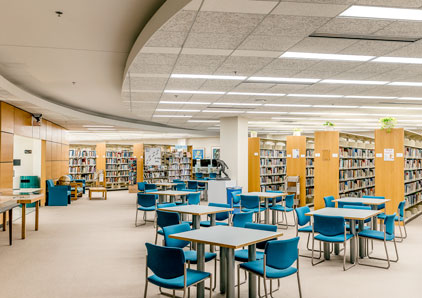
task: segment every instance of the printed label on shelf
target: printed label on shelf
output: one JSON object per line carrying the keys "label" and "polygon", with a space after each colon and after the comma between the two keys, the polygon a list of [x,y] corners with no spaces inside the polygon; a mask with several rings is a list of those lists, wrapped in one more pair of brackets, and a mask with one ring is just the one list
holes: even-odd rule
{"label": "printed label on shelf", "polygon": [[287,157],[290,158],[291,156],[291,154],[287,154]]}
{"label": "printed label on shelf", "polygon": [[403,157],[403,153],[396,153],[396,157]]}
{"label": "printed label on shelf", "polygon": [[301,158],[305,158],[305,154],[301,154],[300,156]]}
{"label": "printed label on shelf", "polygon": [[256,152],[255,151],[254,156],[258,156],[258,152]]}
{"label": "printed label on shelf", "polygon": [[320,157],[320,153],[315,153],[315,157]]}
{"label": "printed label on shelf", "polygon": [[338,156],[338,154],[337,153],[333,153],[332,156],[333,158],[337,158]]}
{"label": "printed label on shelf", "polygon": [[382,157],[382,153],[376,153],[376,157],[381,158]]}

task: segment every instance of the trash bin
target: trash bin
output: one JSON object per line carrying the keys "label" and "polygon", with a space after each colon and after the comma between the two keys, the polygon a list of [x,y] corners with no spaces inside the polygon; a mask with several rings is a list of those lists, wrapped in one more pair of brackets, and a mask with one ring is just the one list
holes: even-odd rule
{"label": "trash bin", "polygon": [[[241,191],[242,193],[242,187],[238,186],[234,186],[236,187],[226,187],[227,197],[227,204],[230,204],[231,207],[233,207],[232,204],[232,197],[231,193],[235,191]],[[235,208],[234,213],[236,213],[240,212],[239,208]]]}

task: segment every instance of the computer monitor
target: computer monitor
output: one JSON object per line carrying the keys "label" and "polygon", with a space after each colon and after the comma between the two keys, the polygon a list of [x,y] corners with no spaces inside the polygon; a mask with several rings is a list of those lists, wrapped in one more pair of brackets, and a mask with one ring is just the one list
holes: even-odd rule
{"label": "computer monitor", "polygon": [[201,167],[207,167],[211,164],[211,160],[209,159],[202,159],[201,162]]}
{"label": "computer monitor", "polygon": [[216,159],[212,159],[212,164],[211,162],[212,167],[217,167],[217,160]]}

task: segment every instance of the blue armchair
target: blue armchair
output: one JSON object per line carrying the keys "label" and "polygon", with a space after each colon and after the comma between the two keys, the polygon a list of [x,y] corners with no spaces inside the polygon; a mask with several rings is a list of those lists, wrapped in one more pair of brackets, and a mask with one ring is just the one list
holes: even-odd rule
{"label": "blue armchair", "polygon": [[46,205],[49,206],[66,206],[71,203],[71,193],[70,186],[62,185],[54,185],[54,181],[50,179],[46,181],[47,188],[46,199]]}
{"label": "blue armchair", "polygon": [[[85,194],[86,190],[86,180],[84,179],[73,179],[73,176],[72,175],[68,175],[68,176],[71,180],[71,182],[80,183],[82,183],[82,190],[82,194]],[[78,188],[78,193],[80,193],[81,192]]]}

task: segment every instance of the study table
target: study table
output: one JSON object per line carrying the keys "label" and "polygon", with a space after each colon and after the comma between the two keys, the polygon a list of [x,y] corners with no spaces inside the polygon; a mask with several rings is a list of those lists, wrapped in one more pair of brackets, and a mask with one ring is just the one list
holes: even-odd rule
{"label": "study table", "polygon": [[165,197],[169,197],[170,198],[169,202],[174,202],[176,197],[181,197],[182,202],[185,203],[186,203],[186,196],[192,193],[198,193],[200,192],[185,191],[165,190],[161,190],[159,191],[148,192],[145,194],[150,194],[159,195],[159,203],[163,203],[164,202],[163,198]]}
{"label": "study table", "polygon": [[[354,235],[356,235],[356,220],[359,224],[359,230],[357,231],[362,231],[364,226],[364,220],[376,216],[383,212],[380,210],[364,210],[360,209],[338,208],[323,208],[318,210],[312,211],[305,214],[307,216],[319,215],[330,216],[339,216],[344,218],[350,220],[350,232]],[[354,264],[355,254],[355,237],[351,238],[350,258],[350,262]],[[324,243],[324,258],[328,261],[330,258],[330,252],[329,243]],[[364,240],[360,238],[359,249],[359,254],[362,259],[365,254]]]}
{"label": "study table", "polygon": [[[266,208],[264,212],[265,216],[264,217],[265,224],[269,224],[269,201],[271,198],[272,202],[272,207],[276,206],[276,198],[279,197],[284,197],[288,195],[287,193],[283,193],[265,192],[249,192],[247,193],[242,193],[239,195],[250,196],[257,196],[261,199],[259,200],[264,200],[265,204],[265,208]],[[272,210],[272,224],[275,225],[277,224],[276,219],[276,210]]]}
{"label": "study table", "polygon": [[19,207],[19,205],[16,201],[12,200],[8,200],[10,201],[0,201],[0,214],[3,214],[3,231],[6,231],[6,225],[7,219],[6,215],[8,212],[9,216],[9,245],[12,245],[12,241],[13,213],[13,209],[17,207]]}
{"label": "study table", "polygon": [[[204,229],[198,229],[170,235],[171,238],[193,242],[197,244],[197,259],[198,257],[197,269],[201,271],[205,271],[205,244],[220,246],[220,292],[230,298],[235,297],[235,267],[234,250],[240,248],[248,246],[248,261],[254,261],[256,257],[256,243],[281,237],[284,233],[234,227],[230,226],[214,226]],[[254,298],[257,296],[256,289],[256,276],[249,273],[248,281],[249,287],[248,297]],[[197,298],[204,298],[204,282],[197,284]]]}
{"label": "study table", "polygon": [[163,190],[167,190],[172,188],[173,186],[177,185],[177,183],[167,182],[158,182],[160,183],[155,183],[156,186],[162,188]]}
{"label": "study table", "polygon": [[188,180],[191,181],[195,181],[199,183],[197,184],[202,183],[204,183],[204,188],[205,186],[204,193],[204,200],[207,201],[208,201],[208,185],[209,181],[214,181],[212,180],[207,180],[203,179],[205,180]]}

